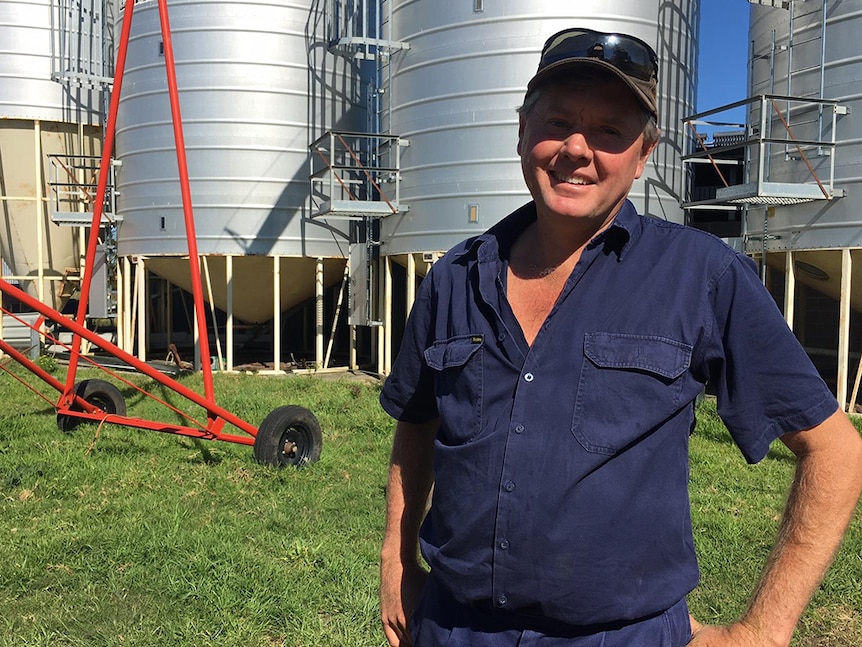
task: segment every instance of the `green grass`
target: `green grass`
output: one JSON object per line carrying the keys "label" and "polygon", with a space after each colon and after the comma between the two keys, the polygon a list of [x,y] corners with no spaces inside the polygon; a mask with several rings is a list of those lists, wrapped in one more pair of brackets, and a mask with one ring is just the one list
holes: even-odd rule
{"label": "green grass", "polygon": [[[277,470],[254,463],[251,447],[108,425],[82,424],[71,435],[58,431],[52,407],[0,372],[0,645],[103,646],[113,645],[324,646],[383,646],[376,597],[379,540],[383,523],[385,477],[392,425],[376,404],[377,384],[303,377],[271,377],[216,374],[216,395],[218,403],[256,426],[272,408],[285,404],[305,405],[317,415],[325,434],[322,460],[301,470]],[[690,597],[693,612],[705,621],[729,621],[742,610],[772,539],[794,463],[781,448],[756,468],[745,466],[708,402],[699,411],[699,427],[692,444],[692,500],[704,583]],[[801,625],[795,645],[862,645],[862,527],[857,516],[844,549]],[[181,419],[122,384],[131,415],[177,423]],[[197,408],[140,375],[129,378],[200,418]],[[185,385],[200,391],[200,378],[183,378]],[[105,376],[83,369],[80,378]]]}

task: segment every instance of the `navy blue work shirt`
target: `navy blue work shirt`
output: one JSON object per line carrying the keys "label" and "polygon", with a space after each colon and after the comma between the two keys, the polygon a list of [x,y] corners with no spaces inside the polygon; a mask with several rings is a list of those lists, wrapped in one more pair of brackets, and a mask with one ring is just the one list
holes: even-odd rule
{"label": "navy blue work shirt", "polygon": [[707,233],[639,215],[627,201],[612,224],[588,244],[531,347],[527,343],[505,296],[506,258],[515,239],[536,217],[534,203],[525,205],[482,235],[462,243],[437,262],[421,284],[397,359],[379,398],[384,409],[396,419],[417,423],[440,417],[434,452],[435,483],[432,506],[421,530],[421,549],[434,574],[461,602],[558,620],[578,626],[640,619],[670,608],[698,584],[688,497],[688,440],[694,424],[694,400],[708,381],[715,387],[720,414],[746,459],[752,463],[764,458],[772,441],[784,433],[814,427],[835,412],[838,406],[761,284],[754,263]]}

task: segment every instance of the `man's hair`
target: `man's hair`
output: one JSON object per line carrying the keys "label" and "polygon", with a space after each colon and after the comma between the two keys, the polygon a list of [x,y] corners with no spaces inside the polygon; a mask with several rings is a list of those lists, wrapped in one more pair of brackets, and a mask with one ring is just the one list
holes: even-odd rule
{"label": "man's hair", "polygon": [[[584,69],[574,73],[570,71],[566,72],[565,76],[553,77],[526,95],[523,104],[516,110],[521,117],[526,117],[531,113],[545,89],[551,86],[567,85],[579,88],[588,87],[592,84],[606,82],[610,80],[609,76],[600,72]],[[644,144],[651,145],[655,143],[660,139],[660,133],[655,116],[644,108],[642,111]]]}

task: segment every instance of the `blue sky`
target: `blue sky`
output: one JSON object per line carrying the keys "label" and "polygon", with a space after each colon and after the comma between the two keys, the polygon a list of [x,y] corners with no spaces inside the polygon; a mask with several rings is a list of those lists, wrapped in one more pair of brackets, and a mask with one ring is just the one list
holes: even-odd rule
{"label": "blue sky", "polygon": [[[701,13],[698,85],[696,110],[700,112],[739,100],[747,98],[747,71],[749,4],[748,0],[701,0]],[[722,121],[730,115],[721,115]]]}

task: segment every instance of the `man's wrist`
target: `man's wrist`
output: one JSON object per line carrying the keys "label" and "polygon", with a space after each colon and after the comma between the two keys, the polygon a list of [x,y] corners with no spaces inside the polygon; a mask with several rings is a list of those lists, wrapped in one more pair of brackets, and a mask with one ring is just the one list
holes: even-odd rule
{"label": "man's wrist", "polygon": [[748,614],[732,625],[736,633],[742,640],[748,641],[742,644],[750,644],[754,647],[788,647],[790,641],[789,637],[785,640],[775,636],[775,632],[770,628],[766,627]]}

